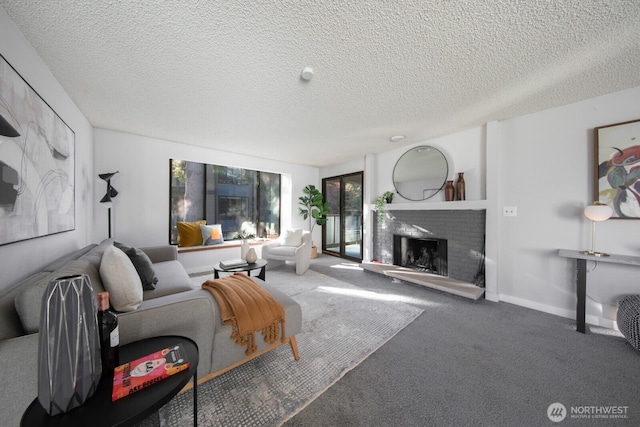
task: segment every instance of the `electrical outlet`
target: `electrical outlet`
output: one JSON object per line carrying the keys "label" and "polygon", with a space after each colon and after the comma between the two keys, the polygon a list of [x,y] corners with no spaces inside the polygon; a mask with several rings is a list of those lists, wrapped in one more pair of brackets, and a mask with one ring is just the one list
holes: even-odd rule
{"label": "electrical outlet", "polygon": [[503,216],[517,216],[517,207],[509,207],[505,206],[504,208],[503,206]]}

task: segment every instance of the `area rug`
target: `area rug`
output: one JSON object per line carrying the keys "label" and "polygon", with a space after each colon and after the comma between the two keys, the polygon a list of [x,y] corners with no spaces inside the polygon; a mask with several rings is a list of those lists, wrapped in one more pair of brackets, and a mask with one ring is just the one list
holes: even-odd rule
{"label": "area rug", "polygon": [[[423,310],[407,304],[395,301],[316,272],[308,270],[302,277],[285,268],[267,271],[266,281],[276,284],[301,305],[303,317],[302,331],[297,337],[300,360],[295,362],[289,345],[283,346],[198,386],[198,424],[205,426],[279,426],[297,413],[421,314]],[[159,424],[163,427],[193,425],[192,413],[193,391],[188,391],[177,396],[159,411]],[[201,276],[193,279],[200,284],[211,277]]]}

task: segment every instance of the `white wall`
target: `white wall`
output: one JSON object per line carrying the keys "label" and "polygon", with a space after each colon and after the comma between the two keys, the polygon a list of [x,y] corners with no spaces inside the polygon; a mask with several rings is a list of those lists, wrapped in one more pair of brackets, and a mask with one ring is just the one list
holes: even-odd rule
{"label": "white wall", "polygon": [[68,96],[38,55],[3,9],[0,6],[0,53],[70,127],[75,133],[75,230],[25,241],[0,246],[0,260],[2,273],[0,277],[0,291],[70,251],[80,248],[91,242],[94,183],[92,130],[89,123]]}
{"label": "white wall", "polygon": [[[309,184],[320,186],[319,170],[315,168],[262,159],[168,141],[99,129],[94,130],[95,149],[95,166],[97,173],[120,171],[110,182],[120,193],[113,199],[112,216],[112,237],[135,246],[143,246],[167,244],[169,240],[169,159],[177,159],[266,171],[283,174],[281,228],[285,229],[290,227],[307,228],[308,224],[298,215],[298,197],[302,195],[302,189]],[[97,208],[94,240],[99,240],[107,236],[107,210]],[[98,186],[95,198],[96,206],[106,190],[105,186]],[[314,240],[321,241],[321,231],[314,229]]]}
{"label": "white wall", "polygon": [[[558,248],[579,250],[590,249],[590,223],[582,214],[584,207],[593,201],[594,128],[601,126],[640,118],[640,88],[636,88],[500,122],[498,126],[500,148],[499,197],[503,206],[517,206],[518,217],[499,217],[500,227],[498,269],[498,291],[502,300],[569,317],[575,317],[575,262],[557,256]],[[587,275],[587,322],[612,327],[612,308],[622,293],[640,293],[640,269],[599,263],[596,270]],[[640,256],[640,222],[631,220],[611,220],[597,225],[598,238],[597,249],[613,253]],[[597,267],[592,262],[587,269]]]}
{"label": "white wall", "polygon": [[[455,181],[459,172],[464,172],[466,195],[466,200],[484,200],[486,196],[486,154],[485,129],[483,125],[453,134],[396,148],[377,154],[375,167],[373,197],[370,201],[373,204],[378,196],[386,191],[395,191],[392,178],[395,164],[402,155],[410,149],[418,146],[425,145],[433,146],[441,151],[447,159],[449,171],[447,179]],[[431,198],[419,203],[424,204],[444,201],[444,192],[442,191]],[[393,203],[403,203],[408,201],[396,193]]]}

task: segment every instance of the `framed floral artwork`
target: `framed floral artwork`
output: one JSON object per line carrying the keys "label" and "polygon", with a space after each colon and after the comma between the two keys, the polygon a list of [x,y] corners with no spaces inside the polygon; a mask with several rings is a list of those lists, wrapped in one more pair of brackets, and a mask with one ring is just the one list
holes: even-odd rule
{"label": "framed floral artwork", "polygon": [[608,205],[613,209],[612,219],[640,219],[640,120],[634,120],[595,128],[595,200]]}

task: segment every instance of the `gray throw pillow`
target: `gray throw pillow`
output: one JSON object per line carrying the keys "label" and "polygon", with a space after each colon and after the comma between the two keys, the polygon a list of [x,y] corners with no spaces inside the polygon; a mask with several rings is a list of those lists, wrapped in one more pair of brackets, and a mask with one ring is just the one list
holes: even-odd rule
{"label": "gray throw pillow", "polygon": [[154,290],[158,280],[151,261],[147,254],[138,248],[128,247],[118,242],[114,242],[114,246],[122,250],[129,258],[132,262],[141,280],[142,284],[143,290]]}
{"label": "gray throw pillow", "polygon": [[222,228],[221,224],[215,224],[211,225],[200,225],[204,245],[213,245],[220,244],[224,243],[224,239],[222,233]]}

